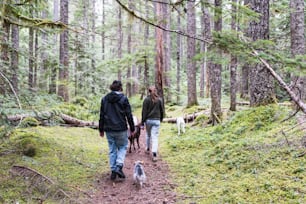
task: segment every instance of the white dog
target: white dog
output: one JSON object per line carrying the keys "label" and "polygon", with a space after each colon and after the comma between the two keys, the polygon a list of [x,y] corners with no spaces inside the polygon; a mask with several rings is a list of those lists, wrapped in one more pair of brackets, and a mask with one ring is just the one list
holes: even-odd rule
{"label": "white dog", "polygon": [[176,120],[177,127],[178,133],[179,136],[182,130],[183,133],[185,133],[185,122],[183,117],[178,117]]}
{"label": "white dog", "polygon": [[144,171],[143,162],[141,161],[136,161],[134,167],[134,172],[133,179],[134,177],[134,182],[137,186],[141,188],[143,184],[146,180],[146,176]]}

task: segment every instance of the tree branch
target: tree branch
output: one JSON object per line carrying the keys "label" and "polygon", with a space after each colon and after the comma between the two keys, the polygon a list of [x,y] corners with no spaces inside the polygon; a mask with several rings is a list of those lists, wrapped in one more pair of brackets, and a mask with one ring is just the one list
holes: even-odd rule
{"label": "tree branch", "polygon": [[159,25],[144,18],[136,14],[135,11],[131,10],[119,0],[116,0],[117,3],[125,10],[131,15],[140,20],[150,25],[158,28],[165,31],[179,34],[183,36],[191,38],[204,42],[208,43],[212,43],[211,41],[195,36],[189,35],[189,34],[179,30],[174,30],[168,29]]}

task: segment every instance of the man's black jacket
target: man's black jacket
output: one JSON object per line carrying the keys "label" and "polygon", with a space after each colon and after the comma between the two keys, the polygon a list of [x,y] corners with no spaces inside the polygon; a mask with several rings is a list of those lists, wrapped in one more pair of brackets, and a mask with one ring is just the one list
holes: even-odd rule
{"label": "man's black jacket", "polygon": [[100,113],[99,126],[99,130],[100,132],[109,131],[122,131],[127,130],[127,121],[129,125],[132,132],[134,132],[135,128],[133,120],[133,118],[130,105],[128,99],[124,94],[120,92],[112,91],[102,98],[101,103]]}

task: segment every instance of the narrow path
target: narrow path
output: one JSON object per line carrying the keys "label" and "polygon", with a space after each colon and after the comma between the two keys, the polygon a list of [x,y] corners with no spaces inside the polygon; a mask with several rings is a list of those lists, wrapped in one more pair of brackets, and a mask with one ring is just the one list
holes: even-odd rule
{"label": "narrow path", "polygon": [[[110,172],[107,173],[98,178],[97,188],[97,192],[92,199],[93,203],[106,204],[136,204],[134,203],[143,204],[154,204],[159,203],[165,204],[176,203],[176,195],[173,190],[176,184],[171,183],[168,170],[168,166],[159,155],[157,162],[153,162],[151,156],[145,153],[145,130],[142,130],[140,138],[140,149],[132,150],[132,154],[127,152],[124,169],[123,170],[127,178],[124,180],[115,180],[114,182],[110,180]],[[140,160],[144,162],[144,167],[147,178],[146,182],[140,190],[137,186],[133,184],[133,173],[134,163],[136,160]]]}

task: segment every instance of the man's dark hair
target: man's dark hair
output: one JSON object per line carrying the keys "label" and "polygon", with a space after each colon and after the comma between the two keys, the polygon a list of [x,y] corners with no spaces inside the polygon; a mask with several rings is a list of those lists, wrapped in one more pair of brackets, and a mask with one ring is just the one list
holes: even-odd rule
{"label": "man's dark hair", "polygon": [[110,84],[110,90],[113,91],[122,91],[122,85],[121,81],[117,80],[114,80],[112,84],[111,86]]}

